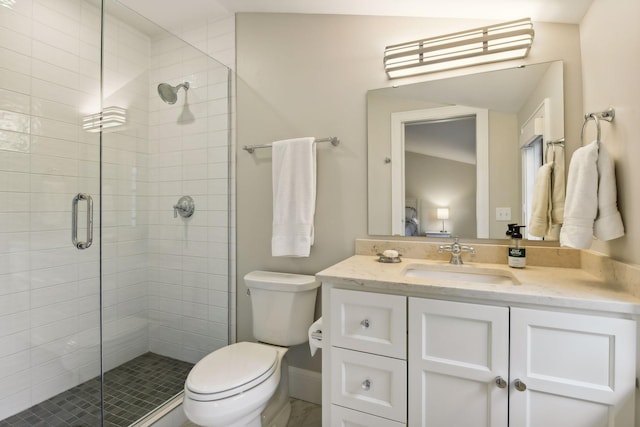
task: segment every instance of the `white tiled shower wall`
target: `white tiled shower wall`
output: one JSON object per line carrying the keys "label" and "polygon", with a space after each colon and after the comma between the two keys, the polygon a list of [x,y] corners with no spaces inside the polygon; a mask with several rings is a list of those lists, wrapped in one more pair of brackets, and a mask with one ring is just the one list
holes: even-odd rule
{"label": "white tiled shower wall", "polygon": [[[103,214],[105,355],[107,369],[149,350],[192,362],[227,342],[227,240],[228,236],[227,70],[187,46],[166,35],[150,37],[110,16],[106,21],[105,58],[105,104],[127,107],[129,125],[125,131],[106,133],[103,138],[104,210]],[[98,234],[90,249],[80,252],[70,245],[70,201],[75,193],[86,192],[94,195],[96,231],[98,222],[98,136],[81,131],[82,116],[98,111],[100,95],[100,11],[81,0],[19,0],[10,7],[0,7],[0,259],[0,420],[99,373],[99,325]],[[156,87],[161,80],[174,84],[189,79],[188,111],[184,109],[183,92],[174,106],[165,105],[157,96]],[[189,194],[196,200],[196,214],[188,221],[173,218],[172,206],[181,194]]]}
{"label": "white tiled shower wall", "polygon": [[[235,70],[235,15],[230,13],[209,17],[203,16],[200,22],[193,22],[181,28],[173,28],[172,32],[217,60],[233,71]],[[230,267],[229,276],[231,285],[230,296],[230,342],[236,342],[236,254],[236,245],[235,238],[236,230],[235,175],[236,159],[234,154],[236,145],[235,113],[236,114],[235,78],[231,78],[231,86],[229,95],[231,116],[229,122],[231,138],[230,175],[230,238],[229,247]]]}
{"label": "white tiled shower wall", "polygon": [[103,97],[105,107],[118,106],[127,110],[127,125],[124,130],[104,133],[102,138],[103,204],[103,315],[104,361],[106,371],[148,351],[148,226],[149,199],[148,194],[149,157],[148,152],[148,92],[151,43],[149,37],[119,19],[107,14],[104,21]]}
{"label": "white tiled shower wall", "polygon": [[[228,68],[215,64],[213,60],[173,37],[166,36],[152,42],[149,129],[149,236],[150,278],[149,287],[150,349],[154,352],[193,362],[197,361],[213,350],[226,345],[228,341],[228,292],[229,194]],[[187,92],[180,90],[176,104],[170,105],[163,102],[156,93],[157,83],[166,82],[175,85],[188,80],[190,87]],[[190,195],[195,201],[195,213],[190,219],[174,218],[172,207],[182,195]]]}

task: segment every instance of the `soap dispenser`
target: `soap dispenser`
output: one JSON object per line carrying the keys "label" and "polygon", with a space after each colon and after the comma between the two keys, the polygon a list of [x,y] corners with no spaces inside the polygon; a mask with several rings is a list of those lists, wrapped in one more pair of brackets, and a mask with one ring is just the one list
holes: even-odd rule
{"label": "soap dispenser", "polygon": [[506,233],[511,239],[511,244],[508,248],[508,266],[515,268],[524,268],[526,265],[526,249],[521,246],[521,240],[523,236],[520,230],[526,226],[514,224],[508,224],[508,229]]}

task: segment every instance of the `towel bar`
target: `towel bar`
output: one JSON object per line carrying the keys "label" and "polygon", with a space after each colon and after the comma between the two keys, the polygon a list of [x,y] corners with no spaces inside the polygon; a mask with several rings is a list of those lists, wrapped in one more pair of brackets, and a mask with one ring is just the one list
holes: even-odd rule
{"label": "towel bar", "polygon": [[[243,149],[244,150],[250,153],[254,153],[255,149],[266,148],[271,148],[273,144],[263,144],[261,145],[256,145],[244,146]],[[315,139],[315,142],[329,142],[334,146],[338,146],[340,142],[340,140],[336,137],[327,137],[323,138],[319,138]]]}

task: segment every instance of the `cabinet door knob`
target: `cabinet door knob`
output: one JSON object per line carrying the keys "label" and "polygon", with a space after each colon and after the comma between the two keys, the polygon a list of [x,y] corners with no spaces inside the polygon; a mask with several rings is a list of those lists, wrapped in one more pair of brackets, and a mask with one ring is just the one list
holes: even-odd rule
{"label": "cabinet door knob", "polygon": [[495,378],[495,382],[498,387],[502,389],[506,387],[507,384],[505,380],[500,376],[499,376]]}
{"label": "cabinet door knob", "polygon": [[370,327],[370,323],[369,319],[365,319],[360,322],[360,323],[363,328],[366,329]]}
{"label": "cabinet door knob", "polygon": [[517,391],[521,391],[522,392],[526,390],[526,384],[519,379],[516,379],[514,382],[514,386]]}
{"label": "cabinet door knob", "polygon": [[367,380],[363,381],[361,386],[363,390],[368,391],[370,389],[371,385],[371,383],[369,379],[365,379]]}

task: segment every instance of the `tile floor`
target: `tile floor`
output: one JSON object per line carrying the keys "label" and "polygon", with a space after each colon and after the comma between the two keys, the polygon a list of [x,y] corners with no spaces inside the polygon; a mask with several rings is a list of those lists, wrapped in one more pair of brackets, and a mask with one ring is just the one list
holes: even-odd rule
{"label": "tile floor", "polygon": [[295,399],[291,399],[292,407],[292,412],[287,427],[322,427],[322,409],[320,405],[315,404],[300,400]]}
{"label": "tile floor", "polygon": [[[193,365],[188,363],[151,353],[147,353],[105,373],[105,427],[122,427],[130,425],[181,391],[187,375]],[[1,421],[0,427],[56,427],[60,426],[91,427],[100,425],[100,381],[97,377]]]}
{"label": "tile floor", "polygon": [[[321,420],[322,413],[321,406],[316,404],[292,398],[291,400],[292,410],[290,418],[287,427],[322,427],[322,418]],[[187,422],[180,427],[198,427],[195,423]]]}
{"label": "tile floor", "polygon": [[[105,427],[124,427],[132,424],[181,391],[187,375],[193,365],[188,363],[150,353],[146,353],[110,371],[105,374]],[[100,383],[97,377],[1,421],[0,427],[93,427],[99,425],[100,407]],[[321,427],[321,406],[304,401],[291,398],[292,412],[287,427]],[[194,424],[187,422],[181,427],[198,427]]]}

